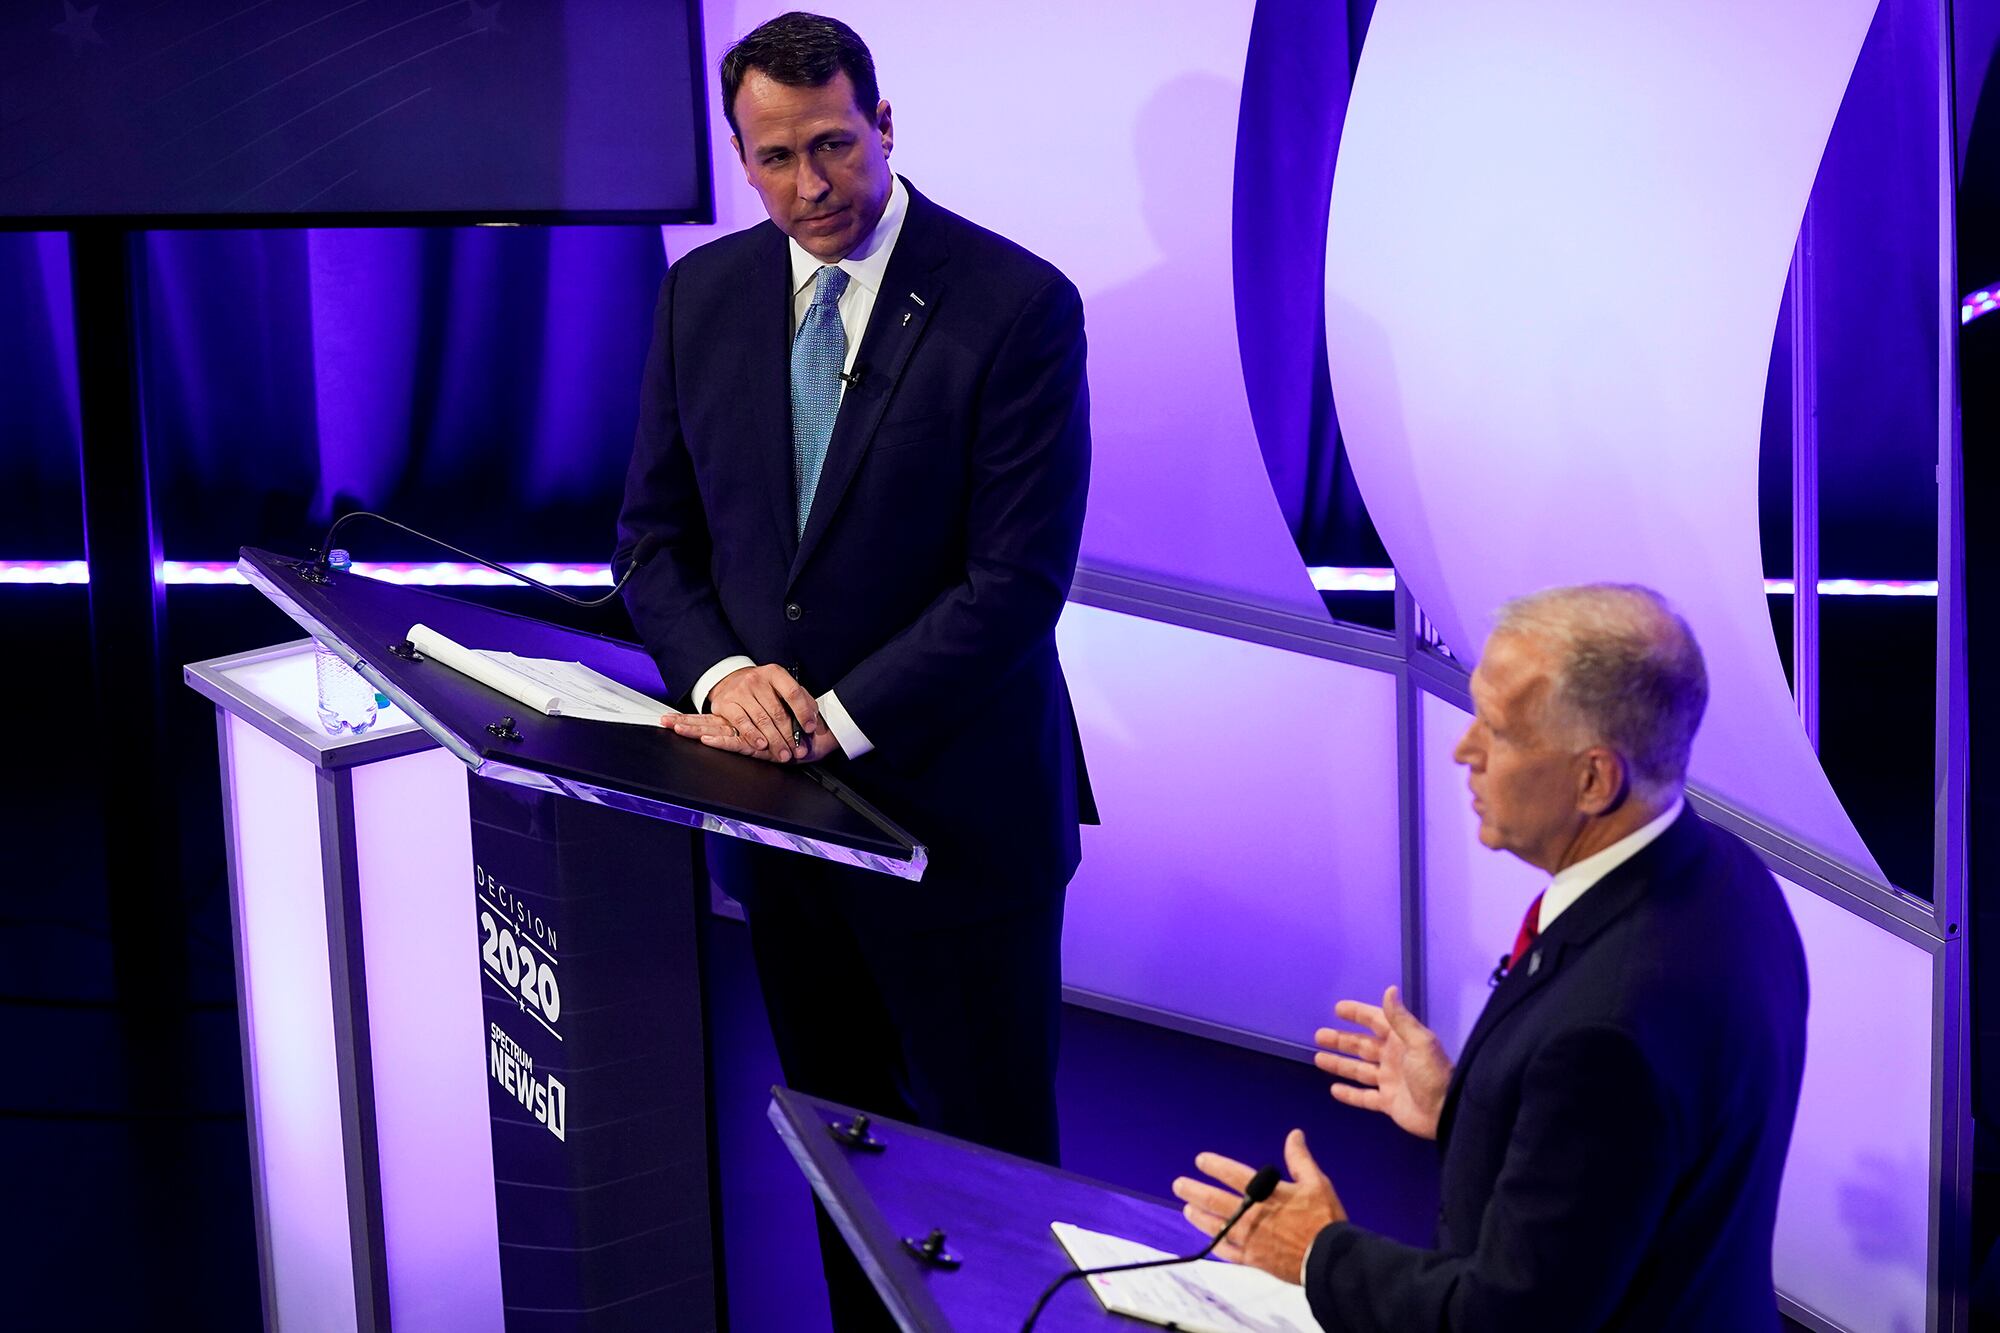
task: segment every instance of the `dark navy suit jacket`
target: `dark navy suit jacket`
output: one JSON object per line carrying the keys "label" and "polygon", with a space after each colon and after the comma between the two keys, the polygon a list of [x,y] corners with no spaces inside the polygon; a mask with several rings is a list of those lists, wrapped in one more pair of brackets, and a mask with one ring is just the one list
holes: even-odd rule
{"label": "dark navy suit jacket", "polygon": [[[1059,892],[1079,861],[1078,821],[1095,817],[1053,633],[1074,573],[1086,501],[1089,435],[1082,308],[1076,288],[1051,265],[909,190],[909,208],[854,363],[803,538],[796,533],[789,385],[791,270],[786,237],[769,221],[697,248],[672,266],[662,286],[620,527],[621,559],[648,533],[664,545],[626,584],[625,601],[671,695],[685,698],[705,670],[734,653],[790,667],[815,695],[831,689],[876,748],[850,764],[837,755],[829,764],[929,848],[930,870],[917,890],[882,884],[883,901],[927,919],[968,919],[1004,909],[1022,894]],[[746,897],[775,862],[716,839],[714,871],[726,889]]]}
{"label": "dark navy suit jacket", "polygon": [[1435,1249],[1412,1248],[1343,1222],[1320,1234],[1308,1266],[1305,1289],[1326,1330],[1776,1329],[1770,1253],[1777,1199],[1803,1071],[1807,985],[1803,948],[1773,877],[1743,843],[1686,810],[1659,839],[1596,884],[1558,918],[1491,996],[1456,1066],[1440,1122],[1442,1204]]}

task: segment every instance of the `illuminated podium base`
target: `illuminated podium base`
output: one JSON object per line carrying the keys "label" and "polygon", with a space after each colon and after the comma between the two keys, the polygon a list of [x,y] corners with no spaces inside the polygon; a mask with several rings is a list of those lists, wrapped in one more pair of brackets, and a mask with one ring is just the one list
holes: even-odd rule
{"label": "illuminated podium base", "polygon": [[661,690],[657,668],[641,647],[248,548],[239,572],[394,704],[365,737],[327,738],[316,717],[311,642],[189,666],[187,682],[217,705],[266,1322],[284,1328],[711,1330],[718,1322],[713,1166],[694,879],[696,835],[726,835],[909,880],[922,876],[926,849],[830,773],[747,762],[641,728],[544,716],[411,649],[406,635],[420,623],[468,645],[585,664],[644,694]]}
{"label": "illuminated podium base", "polygon": [[363,737],[326,737],[313,713],[313,651],[306,641],[189,666],[187,681],[216,703],[264,1313],[267,1327],[331,1329],[710,1329],[717,1326],[710,1147],[691,829],[473,775],[393,707]]}

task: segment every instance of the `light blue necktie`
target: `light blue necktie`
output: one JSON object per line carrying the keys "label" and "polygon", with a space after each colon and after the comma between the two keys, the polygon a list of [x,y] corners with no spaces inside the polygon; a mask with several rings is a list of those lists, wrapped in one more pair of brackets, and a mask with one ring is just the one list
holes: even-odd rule
{"label": "light blue necktie", "polygon": [[798,533],[803,537],[840,403],[841,387],[839,376],[845,364],[846,336],[836,305],[850,277],[846,271],[831,266],[817,270],[812,301],[796,332],[791,352],[791,409]]}

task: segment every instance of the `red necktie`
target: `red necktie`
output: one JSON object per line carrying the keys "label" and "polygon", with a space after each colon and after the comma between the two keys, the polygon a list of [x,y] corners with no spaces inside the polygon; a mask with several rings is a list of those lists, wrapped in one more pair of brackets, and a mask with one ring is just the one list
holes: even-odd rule
{"label": "red necktie", "polygon": [[1513,950],[1508,962],[1507,970],[1511,971],[1534,944],[1539,935],[1539,909],[1544,896],[1539,894],[1527,910],[1517,935]]}

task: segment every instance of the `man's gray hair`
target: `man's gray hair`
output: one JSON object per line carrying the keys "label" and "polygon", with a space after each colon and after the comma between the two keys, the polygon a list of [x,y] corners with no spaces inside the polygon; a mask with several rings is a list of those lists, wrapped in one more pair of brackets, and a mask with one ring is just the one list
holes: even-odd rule
{"label": "man's gray hair", "polygon": [[1557,660],[1549,702],[1551,722],[1587,732],[1587,743],[1606,744],[1627,761],[1634,785],[1643,790],[1677,789],[1684,782],[1691,746],[1707,702],[1708,687],[1703,656],[1690,628],[1659,593],[1639,585],[1604,583],[1549,589],[1509,601],[1501,608],[1494,632],[1538,638],[1555,647]]}

